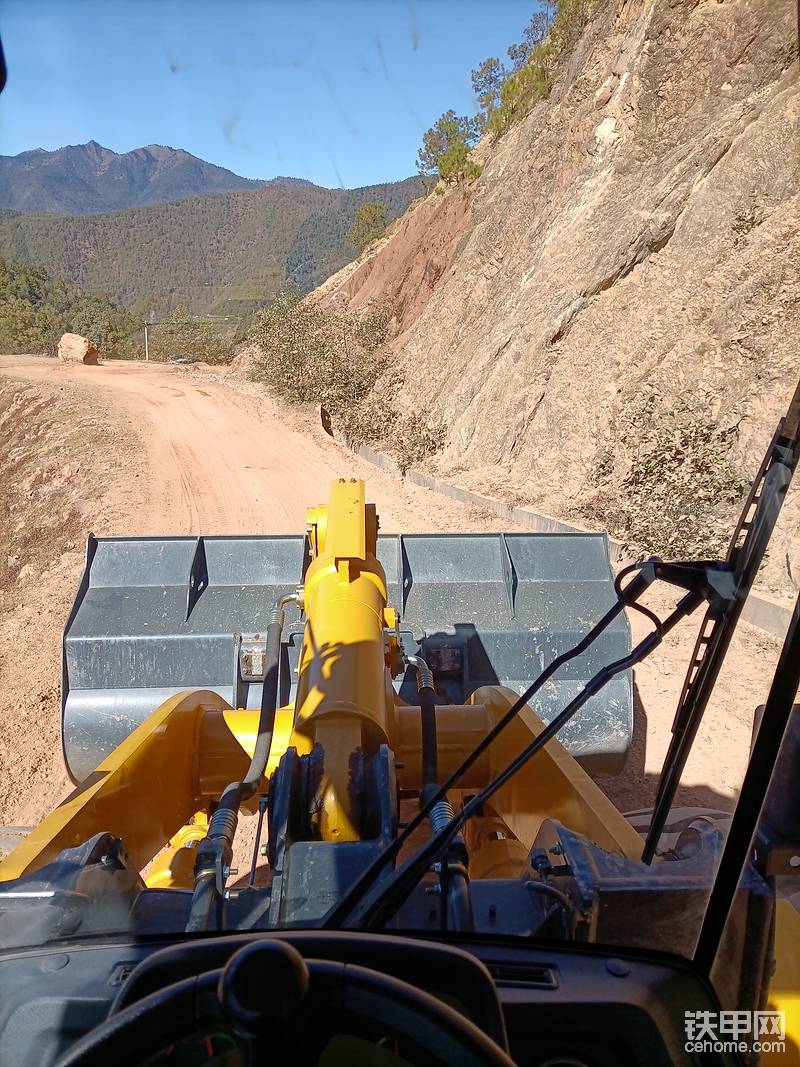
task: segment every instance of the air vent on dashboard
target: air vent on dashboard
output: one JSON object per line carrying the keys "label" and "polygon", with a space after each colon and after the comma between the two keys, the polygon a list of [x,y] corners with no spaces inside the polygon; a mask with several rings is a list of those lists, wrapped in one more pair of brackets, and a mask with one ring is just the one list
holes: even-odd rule
{"label": "air vent on dashboard", "polygon": [[555,970],[550,967],[487,961],[486,964],[495,982],[501,985],[522,985],[530,987],[553,989],[557,988],[558,984]]}

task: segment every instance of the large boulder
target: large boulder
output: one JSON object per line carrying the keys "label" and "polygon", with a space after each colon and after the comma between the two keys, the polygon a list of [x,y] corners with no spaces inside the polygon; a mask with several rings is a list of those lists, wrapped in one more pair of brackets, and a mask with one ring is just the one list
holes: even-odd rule
{"label": "large boulder", "polygon": [[88,339],[80,335],[72,333],[64,333],[58,345],[58,358],[65,362],[80,362],[90,365],[99,365],[99,353],[95,344]]}

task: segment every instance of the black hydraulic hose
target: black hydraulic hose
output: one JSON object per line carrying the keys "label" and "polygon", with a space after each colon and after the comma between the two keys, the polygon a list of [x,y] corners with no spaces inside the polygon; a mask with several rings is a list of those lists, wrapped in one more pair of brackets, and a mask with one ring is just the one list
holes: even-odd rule
{"label": "black hydraulic hose", "polygon": [[281,649],[282,623],[281,619],[270,623],[267,629],[265,649],[265,672],[255,746],[249,767],[243,779],[226,787],[215,810],[226,809],[237,812],[242,802],[252,796],[258,789],[267,765],[274,727],[277,703]]}
{"label": "black hydraulic hose", "polygon": [[434,694],[433,689],[425,686],[419,692],[421,715],[422,771],[423,787],[431,786],[436,787],[438,783],[438,754],[436,716]]}
{"label": "black hydraulic hose", "polygon": [[[419,656],[409,656],[407,662],[416,668],[421,717],[421,750],[422,784],[420,807],[424,808],[427,802],[438,793],[438,746],[435,695],[436,687],[433,673],[424,659]],[[448,851],[446,862],[440,872],[440,887],[444,897],[444,925],[446,929],[461,931],[474,930],[474,924],[467,866],[468,859],[463,839],[459,836]],[[449,824],[454,817],[453,808],[444,796],[431,808],[429,816],[432,836],[436,836],[442,827]]]}
{"label": "black hydraulic hose", "polygon": [[446,912],[446,928],[451,931],[461,932],[474,930],[474,918],[469,888],[469,879],[466,867],[461,864],[455,863],[448,866],[445,882],[446,890],[445,908]]}
{"label": "black hydraulic hose", "polygon": [[256,740],[250,764],[243,779],[226,787],[211,818],[206,837],[198,847],[193,898],[186,932],[199,932],[207,929],[214,902],[219,900],[220,886],[226,875],[225,868],[229,866],[238,822],[238,812],[242,803],[257,792],[267,766],[274,728],[277,707],[282,635],[285,604],[297,598],[293,595],[281,597],[274,607],[266,633],[265,652],[265,670]]}
{"label": "black hydraulic hose", "polygon": [[574,937],[576,927],[581,915],[580,911],[566,894],[549,883],[530,880],[525,883],[526,889],[548,897],[555,901],[554,905],[546,912],[542,921],[542,926],[546,923],[556,910],[560,910],[562,918],[562,931],[565,939]]}
{"label": "black hydraulic hose", "polygon": [[208,930],[211,913],[217,899],[216,886],[215,882],[216,876],[214,871],[209,870],[196,877],[189,918],[184,931],[190,933],[204,932]]}
{"label": "black hydraulic hose", "polygon": [[569,897],[564,893],[549,883],[531,880],[527,880],[524,885],[525,890],[534,891],[547,896],[556,901],[558,905],[574,918],[580,917],[580,911]]}
{"label": "black hydraulic hose", "polygon": [[426,661],[418,656],[409,656],[408,664],[416,668],[421,717],[421,754],[422,776],[422,796],[426,801],[432,789],[434,792],[438,784],[438,750],[435,695],[435,687],[433,675]]}
{"label": "black hydraulic hose", "polygon": [[283,626],[282,609],[275,609],[280,612],[278,619],[271,621],[267,629],[265,649],[265,674],[263,683],[261,705],[255,747],[249,768],[240,785],[240,800],[246,799],[256,792],[262,779],[267,765],[272,738],[277,707],[282,632]]}
{"label": "black hydraulic hose", "polygon": [[194,933],[207,930],[212,908],[221,901],[220,895],[232,856],[233,843],[238,822],[239,796],[240,783],[233,783],[226,787],[210,820],[206,836],[198,846],[195,867],[195,881],[192,901],[186,932]]}

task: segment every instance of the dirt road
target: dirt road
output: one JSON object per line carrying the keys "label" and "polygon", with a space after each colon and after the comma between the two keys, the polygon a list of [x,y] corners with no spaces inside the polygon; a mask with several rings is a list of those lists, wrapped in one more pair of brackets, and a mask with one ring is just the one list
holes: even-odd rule
{"label": "dirt road", "polygon": [[[60,633],[80,574],[86,532],[121,534],[294,532],[304,530],[306,507],[325,499],[330,479],[344,475],[366,479],[369,499],[376,501],[384,531],[497,529],[498,517],[454,501],[375,469],[323,434],[312,413],[285,412],[260,389],[190,367],[117,363],[91,368],[32,357],[0,356],[0,686],[0,823],[35,823],[69,790],[60,754],[59,673]],[[730,806],[747,760],[753,710],[765,697],[778,652],[778,642],[742,623],[686,770],[680,797],[681,803]],[[636,673],[636,724],[630,759],[621,777],[601,783],[623,811],[650,804],[697,624],[675,631]],[[632,619],[635,634],[643,636],[641,617]],[[666,596],[657,605],[666,611]]]}
{"label": "dirt road", "polygon": [[[30,382],[76,387],[102,404],[114,403],[123,413],[143,446],[142,465],[146,471],[145,504],[126,509],[124,496],[119,502],[129,534],[194,533],[218,534],[303,531],[307,507],[326,498],[328,481],[345,474],[366,478],[369,498],[377,503],[384,530],[434,530],[463,528],[465,507],[366,465],[323,433],[310,414],[301,411],[289,418],[265,392],[232,387],[208,373],[199,375],[192,367],[119,362],[93,367],[27,356],[0,356],[0,373]],[[470,529],[487,529],[492,518],[473,509],[467,520]]]}

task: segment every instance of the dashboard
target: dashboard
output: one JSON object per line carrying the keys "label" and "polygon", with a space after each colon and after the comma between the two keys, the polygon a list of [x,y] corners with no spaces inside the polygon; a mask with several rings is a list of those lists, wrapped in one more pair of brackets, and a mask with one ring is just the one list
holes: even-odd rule
{"label": "dashboard", "polygon": [[[6,952],[0,956],[0,1067],[42,1067],[56,1062],[71,1045],[109,1015],[172,983],[221,967],[240,947],[262,937],[288,941],[306,959],[330,960],[374,969],[426,991],[457,1009],[510,1054],[519,1067],[625,1067],[669,1065],[696,1062],[685,1050],[684,1012],[719,1010],[710,988],[682,960],[627,953],[614,957],[591,946],[531,946],[508,940],[467,935],[449,940],[379,934],[290,930],[273,933],[221,935],[182,941],[105,939]],[[206,1032],[200,1027],[196,1038],[168,1047],[151,1064],[222,1064],[231,1067],[252,1062],[248,1043],[219,1027]],[[346,1040],[330,1045],[320,1064],[385,1062],[359,1053]],[[737,1062],[721,1054],[714,1062]],[[390,1055],[387,1062],[403,1063]]]}

